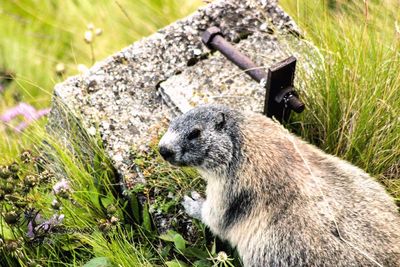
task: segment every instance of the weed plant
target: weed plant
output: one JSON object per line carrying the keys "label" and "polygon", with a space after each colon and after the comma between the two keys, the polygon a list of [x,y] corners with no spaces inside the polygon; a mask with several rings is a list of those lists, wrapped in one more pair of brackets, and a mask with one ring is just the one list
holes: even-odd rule
{"label": "weed plant", "polygon": [[[145,153],[135,155],[136,163],[143,171],[148,182],[130,191],[124,191],[118,176],[104,153],[100,140],[86,135],[72,136],[68,147],[61,146],[56,138],[36,128],[38,145],[31,151],[23,151],[19,158],[7,165],[0,166],[0,213],[0,260],[7,266],[184,266],[231,266],[232,258],[222,251],[217,252],[214,238],[207,234],[203,225],[190,219],[181,210],[179,204],[183,194],[195,188],[201,190],[202,184],[197,174],[190,169],[181,169],[172,167],[166,163],[156,154],[155,143],[150,144],[150,150]],[[87,145],[89,145],[92,153],[88,158]]]}

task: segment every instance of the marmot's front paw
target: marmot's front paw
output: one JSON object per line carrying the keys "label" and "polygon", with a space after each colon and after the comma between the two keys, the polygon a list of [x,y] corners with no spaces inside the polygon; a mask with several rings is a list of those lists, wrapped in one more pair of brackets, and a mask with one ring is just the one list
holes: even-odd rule
{"label": "marmot's front paw", "polygon": [[182,204],[187,214],[192,217],[197,219],[201,220],[201,212],[202,206],[205,200],[197,192],[193,191],[191,194],[191,196],[184,196],[184,198],[182,202]]}

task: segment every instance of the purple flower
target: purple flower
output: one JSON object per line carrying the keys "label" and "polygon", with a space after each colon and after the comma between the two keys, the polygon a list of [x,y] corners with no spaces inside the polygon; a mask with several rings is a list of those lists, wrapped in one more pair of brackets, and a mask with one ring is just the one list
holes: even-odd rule
{"label": "purple flower", "polygon": [[37,236],[45,234],[51,232],[52,229],[56,226],[62,223],[63,219],[65,218],[64,214],[57,215],[59,214],[54,214],[51,218],[47,220],[43,220],[40,214],[38,213],[37,213],[34,219],[31,220],[28,224],[28,230],[27,235],[28,237],[33,239]]}
{"label": "purple flower", "polygon": [[23,116],[24,118],[14,129],[15,131],[20,132],[24,129],[30,124],[34,121],[46,115],[50,112],[50,108],[43,109],[37,110],[35,108],[28,104],[21,102],[16,106],[7,110],[0,116],[0,120],[4,123],[8,123],[15,119],[18,116]]}
{"label": "purple flower", "polygon": [[0,93],[4,91],[4,86],[0,84]]}
{"label": "purple flower", "polygon": [[69,192],[71,189],[69,183],[66,179],[63,178],[53,186],[53,192],[56,196],[57,195],[61,193]]}

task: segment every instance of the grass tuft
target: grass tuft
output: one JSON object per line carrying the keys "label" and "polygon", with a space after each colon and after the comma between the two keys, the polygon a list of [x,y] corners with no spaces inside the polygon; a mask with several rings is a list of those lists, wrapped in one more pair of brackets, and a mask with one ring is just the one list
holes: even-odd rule
{"label": "grass tuft", "polygon": [[328,6],[317,0],[302,2],[285,0],[280,3],[294,18],[304,32],[306,37],[313,42],[323,58],[322,66],[309,76],[306,73],[296,79],[303,80],[307,108],[304,114],[296,117],[293,124],[295,131],[327,152],[343,158],[364,169],[381,180],[395,197],[399,198],[400,156],[400,78],[400,38],[395,29],[396,22],[400,20],[398,1],[360,1],[356,2],[330,1]]}

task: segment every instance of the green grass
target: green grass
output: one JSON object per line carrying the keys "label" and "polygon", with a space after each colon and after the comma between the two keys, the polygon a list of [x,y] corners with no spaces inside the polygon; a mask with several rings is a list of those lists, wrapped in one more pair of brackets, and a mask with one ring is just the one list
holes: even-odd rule
{"label": "green grass", "polygon": [[[148,184],[125,193],[130,198],[123,197],[118,190],[117,177],[102,148],[99,138],[79,137],[74,138],[74,155],[43,129],[45,119],[20,134],[15,133],[5,126],[0,124],[0,165],[9,165],[15,161],[20,168],[18,173],[0,181],[0,261],[8,266],[32,266],[36,263],[45,266],[81,266],[91,259],[106,262],[105,266],[193,266],[231,266],[234,262],[231,251],[226,250],[230,258],[224,262],[222,254],[218,255],[215,241],[198,222],[191,222],[179,207],[180,198],[191,189],[202,190],[203,184],[194,170],[173,168],[161,161],[154,148],[157,142],[156,136],[147,153],[136,153],[136,164],[142,169]],[[366,170],[384,183],[391,194],[400,200],[400,34],[395,22],[400,26],[400,3],[394,0],[358,2],[340,1],[296,1],[282,0],[281,5],[296,21],[318,53],[314,61],[321,63],[311,75],[299,70],[296,79],[302,81],[300,91],[308,107],[303,114],[294,116],[289,127],[296,133],[330,153],[346,159]],[[0,113],[22,100],[40,108],[49,107],[53,85],[76,73],[78,64],[90,65],[163,26],[193,11],[202,2],[169,0],[165,1],[103,1],[5,1],[0,8],[0,69],[15,73],[15,79],[0,96]],[[55,213],[66,215],[63,222],[50,232],[42,232],[42,239],[35,242],[26,237],[29,219],[24,218],[32,209],[48,219]],[[57,195],[52,193],[52,186],[62,175],[69,178],[71,190]],[[83,41],[89,23],[103,30],[102,35],[95,37],[92,47]],[[31,148],[34,157],[44,154],[49,161],[35,161],[24,163],[20,156],[23,148]],[[173,231],[161,234],[156,228],[160,216],[167,219]],[[80,149],[81,138],[92,150],[94,157],[89,160]],[[17,223],[6,223],[4,215],[18,213]],[[65,64],[65,72],[57,75],[55,68],[58,63]],[[61,209],[56,211],[52,205],[54,198],[60,203]],[[42,173],[42,166],[49,172]],[[28,179],[27,174],[36,177]]]}
{"label": "green grass", "polygon": [[[199,0],[180,1],[176,0],[137,0],[61,1],[18,0],[16,1],[2,1],[0,8],[0,70],[7,70],[15,75],[15,80],[0,97],[0,115],[5,110],[21,100],[29,103],[39,108],[48,107],[51,102],[51,96],[54,85],[72,75],[78,74],[78,64],[90,67],[94,61],[99,61],[127,46],[137,40],[154,32],[158,29],[194,11],[196,7],[203,3]],[[0,124],[0,161],[6,159],[10,160],[17,155],[18,151],[32,143],[30,139],[31,131],[26,131],[25,135],[16,135]],[[103,33],[99,36],[95,36],[92,46],[93,50],[93,56],[91,46],[84,41],[84,36],[89,24],[93,24],[95,29],[100,28]],[[55,66],[59,63],[65,64],[65,72],[61,75],[57,75]]]}

